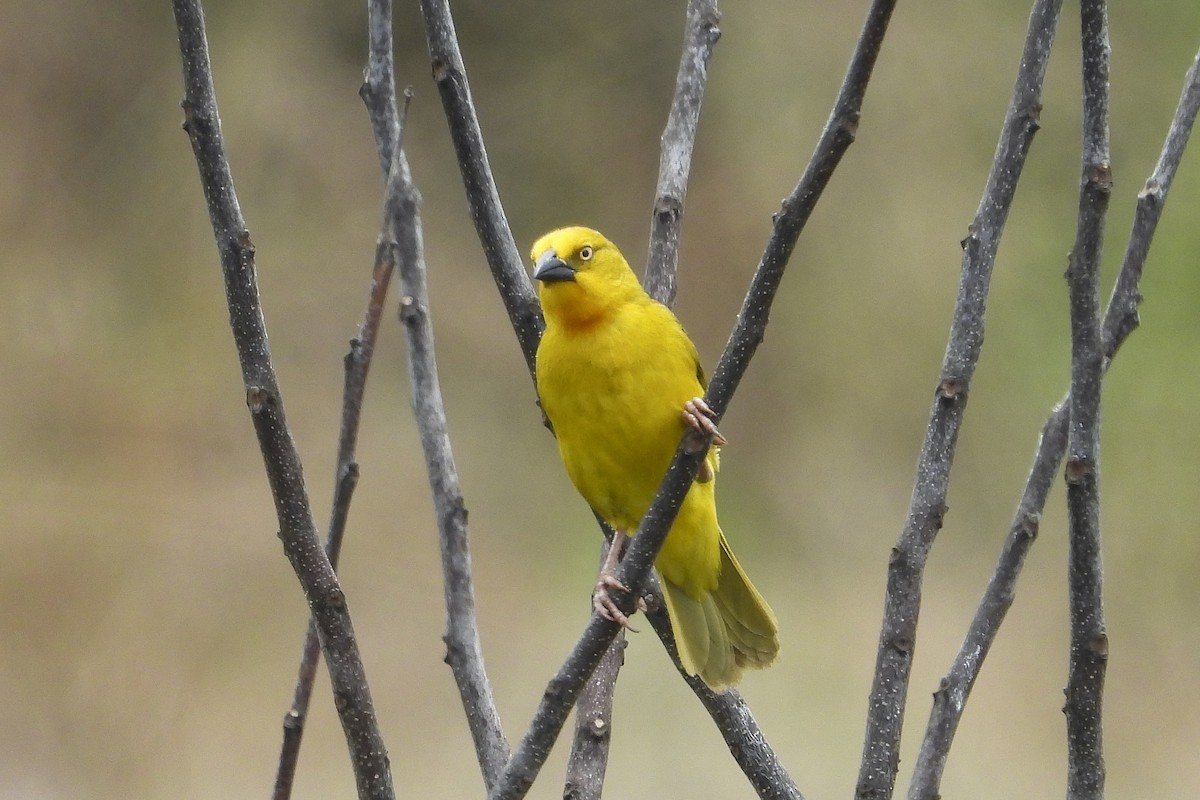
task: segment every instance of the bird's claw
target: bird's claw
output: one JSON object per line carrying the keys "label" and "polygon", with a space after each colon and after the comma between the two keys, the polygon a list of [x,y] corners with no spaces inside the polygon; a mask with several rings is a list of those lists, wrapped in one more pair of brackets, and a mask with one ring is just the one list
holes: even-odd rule
{"label": "bird's claw", "polygon": [[716,415],[702,397],[696,397],[684,403],[683,415],[686,424],[702,434],[711,435],[713,443],[718,446],[724,446],[728,442],[719,431],[712,419]]}
{"label": "bird's claw", "polygon": [[[610,593],[609,589],[616,589],[621,591],[628,592],[628,588],[611,573],[600,573],[593,594],[593,607],[602,617],[618,624],[634,633],[639,632],[630,625],[628,616],[620,609]],[[644,609],[644,601],[638,597],[638,607]]]}

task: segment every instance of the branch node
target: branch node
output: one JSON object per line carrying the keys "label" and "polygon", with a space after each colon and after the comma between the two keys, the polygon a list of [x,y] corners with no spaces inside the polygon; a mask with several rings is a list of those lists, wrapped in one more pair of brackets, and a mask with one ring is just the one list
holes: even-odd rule
{"label": "branch node", "polygon": [[646,591],[641,598],[642,602],[645,606],[644,613],[650,614],[657,613],[661,607],[661,600],[659,595],[652,591]]}
{"label": "branch node", "polygon": [[1094,474],[1094,468],[1090,461],[1082,458],[1072,457],[1068,459],[1065,468],[1065,476],[1068,484],[1081,484]]}
{"label": "branch node", "polygon": [[856,137],[857,131],[861,116],[860,112],[856,111],[852,111],[838,120],[838,129],[842,131],[852,142]]}
{"label": "branch node", "polygon": [[329,589],[324,598],[324,603],[327,608],[336,609],[345,609],[345,597],[344,592],[336,585]]}
{"label": "branch node", "polygon": [[940,399],[951,401],[957,400],[965,396],[966,392],[966,386],[965,382],[958,378],[950,377],[944,377],[940,383],[938,389],[938,395]]}
{"label": "branch node", "polygon": [[407,326],[411,326],[419,320],[421,314],[419,306],[413,296],[409,295],[404,295],[399,302],[399,319]]}
{"label": "branch node", "polygon": [[684,448],[687,453],[692,454],[707,451],[710,446],[711,441],[710,437],[695,430],[690,428],[684,438]]}
{"label": "branch node", "polygon": [[1031,541],[1037,538],[1040,526],[1040,514],[1028,513],[1021,519],[1016,528],[1017,534],[1027,540]]}
{"label": "branch node", "polygon": [[682,203],[678,197],[664,194],[657,197],[655,202],[654,213],[659,219],[665,222],[679,218],[682,214]]}
{"label": "branch node", "polygon": [[603,739],[609,737],[610,727],[606,719],[601,716],[597,716],[589,721],[587,729],[591,735],[598,739]]}
{"label": "branch node", "polygon": [[1111,191],[1113,184],[1113,179],[1111,165],[1108,160],[1103,160],[1098,163],[1090,167],[1088,174],[1088,183],[1099,191],[1107,193]]}
{"label": "branch node", "polygon": [[452,72],[451,65],[445,60],[436,58],[431,61],[432,69],[432,76],[435,82],[439,84],[450,79]]}
{"label": "branch node", "polygon": [[263,413],[270,407],[274,406],[276,402],[274,395],[265,387],[257,386],[252,386],[247,389],[246,398],[247,405],[251,413],[256,415]]}
{"label": "branch node", "polygon": [[1146,182],[1143,188],[1137,196],[1139,200],[1145,200],[1152,203],[1157,204],[1161,203],[1164,194],[1161,182],[1152,176]]}

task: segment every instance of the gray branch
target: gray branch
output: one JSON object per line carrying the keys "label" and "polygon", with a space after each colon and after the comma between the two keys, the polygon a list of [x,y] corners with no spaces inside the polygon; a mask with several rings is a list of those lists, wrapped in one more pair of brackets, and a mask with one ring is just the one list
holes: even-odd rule
{"label": "gray branch", "polygon": [[468,537],[467,517],[448,435],[433,346],[433,336],[425,280],[425,267],[418,209],[419,201],[402,151],[398,149],[389,184],[396,187],[398,203],[390,210],[402,292],[400,315],[408,334],[408,368],[414,414],[419,431],[437,516],[447,612],[446,661],[452,669],[486,787],[491,788],[508,758],[508,749],[485,670],[476,615]]}
{"label": "gray branch", "polygon": [[666,610],[660,605],[647,611],[646,616],[668,652],[680,674],[701,701],[719,729],[732,755],[760,798],[767,800],[804,800],[803,796],[768,741],[741,695],[734,688],[721,693],[714,693],[700,680],[683,672],[680,666],[675,641]]}
{"label": "gray branch", "polygon": [[[623,664],[626,645],[625,632],[621,629],[605,651],[600,662],[584,686],[577,703],[571,750],[568,758],[563,795],[564,800],[599,800],[602,794],[613,728],[613,697],[619,671]],[[611,537],[602,541],[599,565],[603,564],[611,544]]]}
{"label": "gray branch", "polygon": [[973,372],[982,346],[987,295],[996,252],[1030,144],[1039,124],[1042,85],[1061,5],[1060,0],[1038,0],[1033,7],[1014,89],[980,206],[964,240],[961,278],[947,348],[928,423],[927,433],[919,458],[909,511],[901,534],[889,557],[887,588],[873,684],[868,705],[865,743],[856,792],[857,800],[882,800],[892,797],[899,760],[899,747],[920,609],[922,579],[928,552],[943,521],[949,476]]}
{"label": "gray branch", "polygon": [[[336,571],[352,498],[360,474],[355,452],[367,377],[376,342],[386,296],[394,269],[394,260],[386,249],[377,247],[367,302],[357,336],[352,340],[344,362],[343,410],[339,435],[331,516],[325,547],[332,566]],[[391,0],[371,0],[369,34],[370,41],[369,76],[359,91],[369,109],[379,151],[390,156],[392,139],[399,136],[401,128],[395,100],[391,42]],[[284,735],[272,800],[286,800],[290,797],[320,652],[316,624],[310,619],[306,633],[291,707],[284,717]]]}
{"label": "gray branch", "polygon": [[509,752],[484,665],[475,605],[466,511],[451,448],[438,375],[426,285],[419,196],[400,139],[403,128],[396,106],[390,0],[369,0],[370,56],[366,79],[360,92],[369,110],[381,165],[386,177],[384,228],[379,247],[396,258],[401,284],[400,318],[407,332],[408,369],[412,406],[425,459],[438,526],[447,619],[445,659],[454,675],[486,788],[494,783],[508,757]]}
{"label": "gray branch", "polygon": [[201,7],[198,0],[173,0],[183,67],[185,128],[192,143],[222,265],[231,324],[243,376],[247,400],[276,507],[280,539],[300,583],[317,626],[330,675],[336,708],[346,737],[360,798],[392,799],[394,795],[387,752],[381,736],[344,593],[318,537],[304,481],[302,465],[289,431],[270,353],[257,287],[254,249],[239,208],[222,137]]}
{"label": "gray branch", "polygon": [[658,182],[652,216],[649,254],[643,281],[645,290],[653,297],[668,306],[674,303],[680,233],[694,144],[707,78],[708,64],[720,35],[718,24],[720,17],[715,0],[689,0],[684,40],[674,95],[662,139]]}
{"label": "gray branch", "polygon": [[534,372],[537,347],[544,325],[541,309],[508,224],[490,168],[447,0],[420,0],[434,78],[439,91],[466,192],[470,213],[487,261],[516,335],[531,376]]}
{"label": "gray branch", "polygon": [[[1067,448],[1069,397],[1059,403],[1045,423],[1028,480],[998,563],[956,658],[937,690],[909,794],[909,800],[931,800],[938,797],[942,771],[967,699],[1001,623],[1014,598],[1017,580],[1026,554],[1035,537],[1048,493]],[[1146,258],[1173,179],[1200,109],[1200,53],[1187,74],[1181,97],[1154,170],[1138,195],[1132,229],[1103,322],[1101,342],[1107,368],[1124,341],[1140,324],[1137,309],[1141,299],[1139,286]]]}
{"label": "gray branch", "polygon": [[1100,407],[1104,360],[1099,313],[1099,267],[1105,219],[1113,182],[1109,157],[1109,41],[1106,5],[1102,0],[1081,1],[1083,96],[1083,158],[1077,229],[1067,271],[1072,351],[1067,454],[1065,468],[1069,530],[1068,587],[1070,618],[1070,655],[1064,712],[1067,720],[1068,796],[1069,800],[1100,800],[1104,793],[1105,770],[1103,757],[1102,704],[1108,649],[1103,609],[1103,576],[1099,511]]}

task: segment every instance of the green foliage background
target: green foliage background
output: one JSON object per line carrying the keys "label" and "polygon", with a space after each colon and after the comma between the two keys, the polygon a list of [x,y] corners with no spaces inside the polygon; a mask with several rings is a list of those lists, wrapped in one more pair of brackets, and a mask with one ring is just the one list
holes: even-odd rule
{"label": "green foliage background", "polygon": [[[306,616],[302,597],[274,535],[275,521],[228,331],[217,259],[178,105],[182,92],[169,3],[14,2],[0,31],[0,537],[0,794],[9,798],[266,796]],[[900,3],[869,93],[859,135],[799,244],[764,343],[723,424],[722,521],[742,560],[780,616],[785,654],[776,668],[745,680],[744,694],[802,789],[813,798],[850,796],[855,781],[888,553],[902,522],[954,299],[962,238],[983,186],[1024,34],[1026,3]],[[248,3],[210,2],[209,33],[223,120],[240,197],[255,243],[272,348],[320,522],[331,492],[343,353],[361,312],[380,215],[380,175],[358,89],[365,58],[365,3]],[[1102,484],[1110,643],[1106,737],[1110,797],[1182,797],[1200,794],[1200,583],[1199,413],[1200,157],[1185,158],[1146,268],[1142,327],[1123,350],[1105,385]],[[422,193],[434,320],[452,436],[470,515],[484,649],[509,737],[519,737],[545,682],[582,628],[597,552],[595,524],[563,474],[468,219],[413,2],[397,9],[400,79],[417,89],[405,143]],[[509,219],[522,246],[548,228],[579,221],[603,229],[638,266],[644,259],[660,137],[676,70],[684,4],[615,0],[589,3],[463,2],[455,10],[472,86]],[[1069,349],[1063,272],[1073,233],[1079,158],[1078,11],[1068,4],[1046,84],[1045,110],[997,263],[984,349],[957,456],[946,524],[930,559],[901,776],[902,787],[938,680],[952,657],[1005,534],[1045,415],[1066,388]],[[726,2],[687,200],[678,311],[711,366],[722,348],[778,203],[798,178],[827,114],[865,11],[865,3]],[[440,640],[443,622],[434,522],[407,398],[400,327],[389,320],[371,377],[343,575],[403,796],[479,797],[480,783]],[[1065,562],[1063,492],[1055,489],[1008,621],[978,683],[946,772],[946,797],[1054,797],[1064,792]],[[633,636],[618,693],[609,793],[613,797],[750,797],[722,742],[649,633]],[[1105,258],[1106,288],[1122,252],[1136,194],[1154,161],[1200,36],[1200,6],[1191,0],[1113,6],[1112,152],[1116,179]],[[296,798],[351,797],[354,784],[322,677],[301,761]],[[566,745],[559,746],[532,797],[559,797]]]}

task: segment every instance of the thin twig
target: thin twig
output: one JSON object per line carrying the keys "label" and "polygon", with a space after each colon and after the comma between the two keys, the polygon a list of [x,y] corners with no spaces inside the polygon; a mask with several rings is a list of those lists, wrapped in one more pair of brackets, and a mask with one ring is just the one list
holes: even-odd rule
{"label": "thin twig", "polygon": [[257,287],[253,247],[239,208],[222,138],[201,8],[197,0],[173,0],[183,65],[185,128],[192,143],[222,265],[232,328],[239,355],[247,399],[275,502],[283,547],[301,584],[319,630],[333,688],[335,703],[346,736],[360,798],[394,798],[388,756],[380,733],[344,593],[318,537],[304,483],[302,466],[288,427],[270,354]]}
{"label": "thin twig", "polygon": [[[368,0],[368,62],[364,80],[359,89],[359,95],[367,109],[371,124],[382,176],[386,184],[391,175],[396,148],[402,145],[403,120],[397,103],[394,67],[394,44],[391,0]],[[396,198],[387,194],[385,186],[385,206],[389,199],[394,203]],[[406,92],[405,112],[410,98]],[[389,224],[385,218],[384,227]]]}
{"label": "thin twig", "polygon": [[1103,757],[1102,705],[1108,650],[1103,608],[1103,575],[1099,505],[1100,407],[1104,360],[1099,313],[1099,262],[1103,244],[1104,222],[1112,187],[1112,176],[1109,155],[1109,40],[1105,0],[1081,0],[1083,96],[1083,150],[1078,225],[1067,272],[1072,349],[1069,433],[1065,468],[1069,530],[1068,587],[1070,618],[1070,655],[1064,712],[1067,718],[1068,800],[1100,800],[1104,795],[1105,769]]}
{"label": "thin twig", "polygon": [[[355,448],[367,378],[385,298],[393,270],[393,261],[377,249],[367,303],[357,336],[350,343],[350,349],[344,360],[343,413],[339,438],[335,485],[331,509],[331,518],[325,548],[332,568],[336,570],[353,493],[359,479],[359,468],[355,458]],[[291,706],[283,721],[283,738],[272,800],[286,800],[290,797],[320,652],[316,623],[310,618],[306,632]]]}
{"label": "thin twig", "polygon": [[873,0],[834,106],[801,179],[774,216],[773,228],[728,342],[714,375],[706,397],[718,421],[759,343],[763,340],[771,302],[796,242],[838,164],[855,138],[860,118],[862,103],[896,0]]}
{"label": "thin twig", "polygon": [[433,335],[425,281],[425,265],[419,214],[419,197],[413,185],[403,151],[397,148],[389,184],[395,190],[398,203],[389,211],[390,233],[396,243],[402,294],[399,314],[408,335],[408,368],[413,408],[423,449],[437,517],[447,613],[446,660],[452,670],[471,733],[485,786],[491,788],[508,758],[508,749],[484,666],[476,616],[468,539],[467,516],[449,440],[434,351]]}
{"label": "thin twig", "polygon": [[[597,667],[585,684],[578,701],[575,713],[575,728],[567,764],[563,795],[564,800],[599,800],[602,793],[607,766],[613,723],[613,697],[619,670],[623,664],[626,645],[625,631],[621,629],[605,651]],[[602,566],[612,543],[610,537],[602,541],[600,560]]]}
{"label": "thin twig", "polygon": [[[1015,596],[1015,587],[1025,555],[1035,536],[1047,495],[1066,450],[1070,399],[1063,399],[1047,419],[1023,495],[994,572],[956,658],[934,696],[934,704],[908,796],[910,800],[931,800],[938,797],[942,770],[967,699],[1001,623]],[[1108,365],[1129,334],[1138,327],[1139,284],[1150,245],[1171,184],[1200,107],[1200,57],[1199,53],[1185,81],[1184,89],[1157,164],[1138,197],[1133,228],[1102,326],[1102,346]]]}
{"label": "thin twig", "polygon": [[1110,361],[1130,333],[1139,325],[1138,305],[1141,300],[1139,285],[1145,260],[1178,166],[1185,150],[1200,108],[1200,51],[1186,75],[1179,103],[1153,172],[1138,195],[1133,226],[1102,329],[1105,358]]}
{"label": "thin twig", "polygon": [[1037,535],[1042,512],[1066,447],[1067,408],[1061,403],[1049,417],[1043,427],[1033,464],[1014,518],[996,566],[955,660],[934,694],[930,718],[914,770],[908,796],[909,800],[938,800],[942,772],[968,696],[1015,595],[1015,586],[1029,549]]}
{"label": "thin twig", "polygon": [[927,556],[946,512],[945,501],[953,455],[975,366],[982,346],[987,295],[996,251],[1031,141],[1039,125],[1041,87],[1060,8],[1060,0],[1038,0],[1033,9],[1013,93],[982,199],[963,245],[962,273],[947,348],[918,464],[909,511],[902,532],[889,557],[887,588],[875,672],[868,706],[865,742],[856,793],[858,800],[883,800],[892,797],[899,760],[899,747],[920,607],[922,577]]}
{"label": "thin twig", "polygon": [[447,0],[420,0],[434,77],[439,91],[466,191],[470,213],[494,279],[523,353],[529,372],[533,377],[537,346],[544,326],[541,309],[505,216],[490,168]]}
{"label": "thin twig", "polygon": [[[378,333],[386,296],[394,269],[394,261],[388,249],[377,247],[367,301],[357,336],[352,339],[344,363],[343,412],[339,434],[335,486],[325,550],[336,571],[352,496],[360,474],[355,453],[366,381]],[[369,10],[369,54],[367,78],[360,89],[360,95],[369,109],[385,179],[394,141],[402,135],[403,125],[396,107],[392,47],[391,0],[371,0]],[[292,704],[283,721],[283,740],[272,800],[286,800],[290,797],[318,662],[319,642],[315,623],[310,619],[305,637]]]}
{"label": "thin twig", "polygon": [[[1045,423],[1023,495],[994,572],[959,651],[937,691],[909,793],[909,800],[929,800],[938,797],[942,771],[969,693],[1013,598],[1024,556],[1035,537],[1047,495],[1066,451],[1069,398],[1060,402]],[[1188,72],[1179,103],[1155,168],[1138,195],[1133,225],[1103,323],[1101,340],[1107,367],[1127,337],[1138,327],[1139,285],[1150,246],[1171,185],[1200,108],[1200,52]]]}
{"label": "thin twig", "polygon": [[708,63],[720,34],[718,23],[720,17],[715,0],[688,0],[684,40],[673,99],[662,138],[658,181],[652,216],[649,253],[643,281],[645,290],[655,299],[669,306],[674,303],[680,234],[694,144],[707,78]]}
{"label": "thin twig", "polygon": [[[383,231],[379,247],[393,253],[399,268],[402,295],[399,315],[406,329],[408,346],[408,370],[413,409],[422,445],[437,518],[447,619],[445,660],[451,668],[468,723],[485,787],[493,786],[509,754],[484,664],[476,614],[466,513],[448,433],[437,368],[426,287],[420,202],[400,139],[404,124],[396,109],[390,0],[369,0],[370,57],[366,80],[360,93],[369,109],[379,157],[387,182]],[[413,95],[405,90],[405,110]]]}

